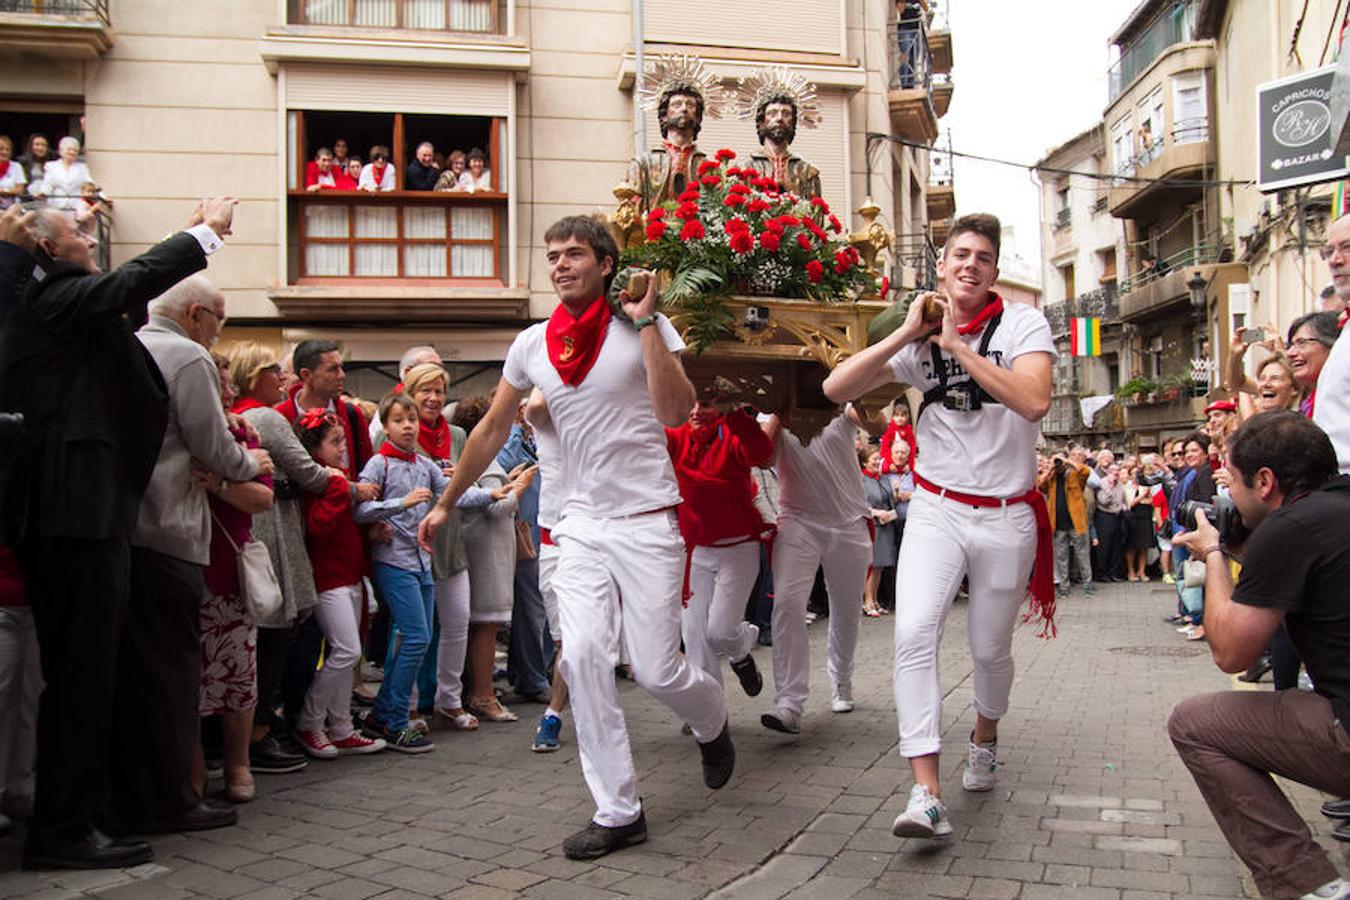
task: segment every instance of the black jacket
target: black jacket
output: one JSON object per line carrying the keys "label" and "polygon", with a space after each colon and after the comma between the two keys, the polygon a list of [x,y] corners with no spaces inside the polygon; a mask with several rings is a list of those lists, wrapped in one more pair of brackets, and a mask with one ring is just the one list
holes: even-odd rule
{"label": "black jacket", "polygon": [[146,304],[180,280],[206,267],[205,254],[195,237],[181,232],[107,274],[91,274],[70,263],[39,259],[44,275],[31,278],[0,335],[0,409],[24,414],[26,436],[0,473],[0,527],[11,546],[31,537],[131,538],[140,501],[155,464],[167,421],[167,390],[158,369],[133,332],[146,318]]}

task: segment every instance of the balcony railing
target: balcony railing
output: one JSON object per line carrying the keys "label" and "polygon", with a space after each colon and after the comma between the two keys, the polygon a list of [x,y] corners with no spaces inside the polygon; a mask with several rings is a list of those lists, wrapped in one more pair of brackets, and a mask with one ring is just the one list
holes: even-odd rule
{"label": "balcony railing", "polygon": [[1208,141],[1210,136],[1207,117],[1202,116],[1178,120],[1171,131],[1173,144],[1182,144]]}
{"label": "balcony railing", "polygon": [[936,286],[937,249],[927,232],[900,234],[896,236],[895,251],[897,264],[913,271],[915,279],[914,289],[931,290]]}
{"label": "balcony railing", "polygon": [[1118,295],[1116,286],[1110,282],[1092,291],[1086,292],[1064,301],[1047,304],[1043,310],[1054,334],[1062,334],[1068,331],[1070,318],[1099,318],[1105,324],[1117,321],[1119,317]]}
{"label": "balcony railing", "polygon": [[111,27],[108,0],[0,0],[0,12],[9,13],[27,13],[31,14],[69,16],[80,18],[97,18],[103,25]]}
{"label": "balcony railing", "polygon": [[1055,232],[1066,230],[1072,226],[1072,211],[1070,207],[1065,207],[1057,212],[1054,223],[1052,227]]}
{"label": "balcony railing", "polygon": [[889,27],[890,44],[895,49],[894,64],[891,69],[890,89],[930,89],[932,81],[932,62],[926,30],[921,24],[903,25],[896,23]]}
{"label": "balcony railing", "polygon": [[501,283],[503,270],[502,247],[506,223],[506,197],[500,194],[465,194],[441,192],[393,192],[382,194],[349,192],[291,193],[291,229],[298,252],[294,274],[302,281],[357,278],[390,279],[466,280],[470,283]]}
{"label": "balcony railing", "polygon": [[1193,0],[1174,0],[1137,38],[1127,45],[1121,47],[1120,58],[1109,70],[1109,102],[1114,102],[1121,93],[1171,45],[1189,40],[1194,26]]}
{"label": "balcony railing", "polygon": [[1225,256],[1231,256],[1230,248],[1221,242],[1194,245],[1158,260],[1153,264],[1141,268],[1128,278],[1122,279],[1119,286],[1119,293],[1125,294],[1138,289],[1182,267],[1223,262]]}
{"label": "balcony railing", "polygon": [[288,20],[290,24],[484,33],[489,34],[499,33],[499,0],[288,0]]}

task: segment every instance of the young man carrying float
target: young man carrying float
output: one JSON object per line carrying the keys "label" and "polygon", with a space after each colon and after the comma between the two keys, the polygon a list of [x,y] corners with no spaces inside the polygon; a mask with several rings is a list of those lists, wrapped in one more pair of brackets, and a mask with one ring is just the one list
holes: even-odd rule
{"label": "young man carrying float", "polygon": [[619,253],[606,227],[590,217],[574,216],[557,221],[545,234],[551,281],[561,302],[548,322],[530,327],[513,341],[491,408],[470,437],[450,485],[421,525],[422,541],[427,544],[460,494],[476,481],[506,439],[520,402],[533,385],[541,390],[560,443],[560,519],[551,532],[560,556],[552,579],[562,625],[562,672],[570,690],[583,773],[598,809],[589,826],[563,841],[569,858],[594,858],[646,839],[646,829],[627,732],[613,677],[622,639],[638,682],[689,724],[700,745],[705,785],[718,789],[730,779],[735,759],[721,686],[679,653],[681,602],[685,555],[674,508],[681,502],[661,427],[683,424],[696,397],[678,356],[685,346],[664,315],[658,313],[654,278],[641,297],[619,294],[631,324],[612,316],[605,297]]}
{"label": "young man carrying float", "polygon": [[1035,561],[1033,610],[1049,621],[1053,615],[1051,534],[1043,496],[1035,489],[1037,423],[1049,408],[1054,345],[1045,317],[1031,306],[1004,303],[991,289],[998,275],[1000,224],[992,215],[962,216],[954,225],[937,268],[946,298],[929,294],[915,299],[901,328],[840,364],[823,384],[826,395],[837,402],[859,396],[891,382],[912,384],[926,396],[915,425],[922,454],[915,469],[916,486],[899,555],[897,594],[905,599],[896,611],[894,684],[902,755],[908,759],[916,779],[906,810],[894,821],[896,836],[932,837],[953,831],[940,797],[939,770],[941,703],[937,665],[940,634],[963,575],[970,581],[969,638],[975,672],[974,701],[977,717],[962,785],[969,791],[990,791],[995,783],[997,724],[1007,711],[1013,676],[1012,633]]}

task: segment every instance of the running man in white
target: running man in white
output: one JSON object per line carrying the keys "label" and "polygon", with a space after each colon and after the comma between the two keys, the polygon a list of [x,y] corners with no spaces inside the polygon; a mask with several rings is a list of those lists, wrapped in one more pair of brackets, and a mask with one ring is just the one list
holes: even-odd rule
{"label": "running man in white", "polygon": [[[974,670],[974,705],[977,715],[962,781],[966,791],[988,791],[995,785],[997,723],[1007,712],[1014,671],[1011,649],[1012,634],[1035,561],[1033,611],[1051,622],[1054,599],[1049,523],[1043,496],[1035,489],[1037,423],[1049,409],[1054,345],[1045,316],[1029,305],[1005,304],[991,289],[997,277],[1001,225],[995,217],[983,214],[963,216],[955,222],[937,269],[945,295],[920,295],[899,330],[840,364],[824,383],[825,394],[836,402],[861,395],[893,381],[914,386],[925,394],[915,425],[920,447],[915,487],[898,561],[894,661],[894,686],[899,724],[899,751],[910,763],[915,781],[906,810],[895,819],[895,835],[929,837],[952,833],[940,795],[939,768],[941,697],[938,676],[938,646],[948,612],[964,575],[969,577],[968,635]],[[924,319],[926,301],[940,306],[941,318]]]}
{"label": "running man in white", "polygon": [[654,277],[642,297],[619,294],[630,323],[612,315],[605,296],[619,255],[611,234],[597,219],[577,215],[557,221],[544,235],[551,281],[561,302],[548,321],[528,328],[512,344],[489,411],[470,437],[449,486],[422,524],[422,541],[428,541],[455,501],[476,480],[506,440],[521,399],[535,385],[541,390],[559,442],[559,520],[551,532],[559,557],[550,583],[557,596],[562,635],[562,672],[570,691],[582,772],[598,809],[589,825],[563,841],[567,857],[592,859],[646,839],[646,827],[623,713],[619,705],[614,673],[622,640],[637,682],[689,723],[702,753],[704,784],[718,789],[730,779],[735,759],[721,686],[679,653],[682,585],[686,558],[674,510],[680,499],[662,426],[679,426],[695,403],[695,393],[679,358],[685,345],[658,307]]}
{"label": "running man in white", "polygon": [[772,621],[775,696],[773,708],[760,717],[764,727],[789,734],[799,733],[809,686],[809,649],[804,616],[818,567],[823,569],[829,602],[827,664],[832,689],[831,710],[843,714],[854,709],[851,680],[867,570],[872,560],[871,515],[865,496],[854,438],[863,421],[850,406],[805,445],[773,415],[763,426],[774,442],[780,489],[778,528],[772,559],[775,593]]}

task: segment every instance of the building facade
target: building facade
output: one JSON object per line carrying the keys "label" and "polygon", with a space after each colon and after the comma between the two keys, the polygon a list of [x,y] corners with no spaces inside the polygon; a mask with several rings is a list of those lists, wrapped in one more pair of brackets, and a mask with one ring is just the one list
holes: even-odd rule
{"label": "building facade", "polygon": [[[894,133],[930,145],[951,95],[952,40],[927,5],[875,0],[801,0],[788,16],[781,5],[753,0],[730,11],[711,0],[598,0],[580,7],[551,0],[239,0],[228,5],[198,0],[21,0],[0,13],[0,130],[20,143],[33,132],[82,137],[89,171],[115,203],[110,260],[123,262],[181,223],[199,197],[230,194],[241,200],[228,250],[213,259],[209,274],[227,297],[226,339],[256,339],[280,348],[320,335],[341,341],[360,392],[376,396],[389,384],[390,365],[410,343],[432,343],[451,366],[456,382],[489,384],[514,335],[554,307],[540,238],[547,225],[564,214],[611,211],[614,190],[638,146],[659,143],[656,115],[648,112],[639,142],[633,100],[636,77],[635,22],[646,58],[668,53],[697,53],[728,88],[763,64],[786,64],[816,84],[823,120],[816,130],[800,129],[793,149],[821,169],[823,196],[856,227],[855,211],[870,195],[897,241],[891,277],[902,288],[923,278],[933,245],[927,149],[867,143],[868,133]],[[377,194],[305,191],[305,167],[319,149],[340,139],[365,162],[373,146],[387,146],[399,189]],[[491,186],[472,194],[404,191],[403,172],[424,140],[443,153],[479,147],[487,154]],[[757,145],[753,122],[705,118],[699,146],[748,152]],[[937,213],[955,204],[949,184],[936,192]]]}

